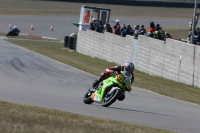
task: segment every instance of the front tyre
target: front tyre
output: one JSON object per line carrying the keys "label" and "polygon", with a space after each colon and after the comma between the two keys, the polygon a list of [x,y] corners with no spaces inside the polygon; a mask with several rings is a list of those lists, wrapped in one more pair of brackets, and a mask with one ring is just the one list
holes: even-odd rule
{"label": "front tyre", "polygon": [[86,104],[92,104],[94,102],[90,97],[93,92],[93,91],[88,90],[85,94],[83,98],[83,102]]}
{"label": "front tyre", "polygon": [[107,107],[114,103],[118,98],[121,94],[123,92],[121,90],[117,89],[110,95],[106,94],[106,95],[102,101],[102,105],[103,107]]}

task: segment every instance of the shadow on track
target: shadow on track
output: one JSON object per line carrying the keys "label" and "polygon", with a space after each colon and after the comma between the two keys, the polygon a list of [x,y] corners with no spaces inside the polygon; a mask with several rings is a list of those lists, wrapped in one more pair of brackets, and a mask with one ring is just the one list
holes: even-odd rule
{"label": "shadow on track", "polygon": [[[118,108],[118,107],[103,107],[103,108],[108,108],[108,109],[125,110],[125,111],[131,111],[131,112],[139,112],[139,113],[152,114],[152,115],[172,116],[172,117],[176,117],[171,115],[167,115],[167,114],[153,113],[154,112],[140,111],[140,110],[133,110],[133,109],[124,109],[124,108]],[[95,105],[95,106],[99,106],[102,107],[101,105]],[[94,104],[93,104],[94,105]]]}

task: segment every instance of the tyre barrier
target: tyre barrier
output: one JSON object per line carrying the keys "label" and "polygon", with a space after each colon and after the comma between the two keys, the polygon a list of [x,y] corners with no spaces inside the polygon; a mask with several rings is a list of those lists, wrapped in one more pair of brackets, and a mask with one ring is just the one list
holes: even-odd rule
{"label": "tyre barrier", "polygon": [[65,36],[64,41],[64,47],[68,47],[69,36]]}
{"label": "tyre barrier", "polygon": [[69,43],[68,48],[73,49],[73,45],[74,37],[70,37],[69,39]]}
{"label": "tyre barrier", "polygon": [[64,47],[69,47],[67,48],[75,50],[76,48],[76,46],[77,36],[73,36],[69,37],[70,36],[65,36],[64,41]]}

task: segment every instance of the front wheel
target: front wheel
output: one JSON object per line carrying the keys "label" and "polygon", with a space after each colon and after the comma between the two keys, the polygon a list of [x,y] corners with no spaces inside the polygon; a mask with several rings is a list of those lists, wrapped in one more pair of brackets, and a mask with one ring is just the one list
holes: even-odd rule
{"label": "front wheel", "polygon": [[107,107],[114,103],[120,95],[121,95],[122,91],[118,89],[117,89],[110,95],[106,94],[106,95],[102,101],[102,105],[103,107]]}
{"label": "front wheel", "polygon": [[92,104],[94,102],[90,97],[94,91],[92,91],[89,89],[85,94],[83,98],[83,102],[86,104]]}

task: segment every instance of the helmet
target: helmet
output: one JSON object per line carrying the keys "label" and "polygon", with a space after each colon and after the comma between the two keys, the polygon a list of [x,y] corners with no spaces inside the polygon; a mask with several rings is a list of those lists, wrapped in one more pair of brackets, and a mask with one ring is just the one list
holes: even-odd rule
{"label": "helmet", "polygon": [[133,63],[131,62],[126,62],[124,66],[125,70],[131,73],[134,71],[134,67],[135,68]]}

